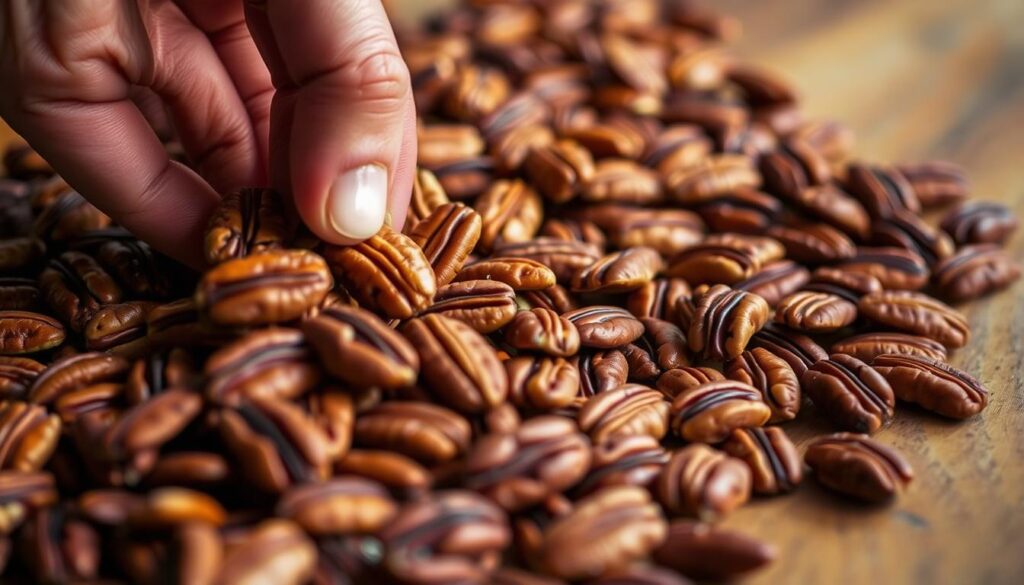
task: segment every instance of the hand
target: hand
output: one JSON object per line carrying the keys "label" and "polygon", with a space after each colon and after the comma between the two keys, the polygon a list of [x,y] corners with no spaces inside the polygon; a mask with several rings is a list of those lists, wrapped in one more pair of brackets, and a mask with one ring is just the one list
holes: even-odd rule
{"label": "hand", "polygon": [[[372,236],[383,224],[389,204],[393,225],[403,225],[416,159],[415,115],[409,77],[380,0],[3,0],[0,13],[0,115],[56,168],[66,180],[116,221],[163,251],[198,266],[203,229],[220,193],[269,182],[292,196],[299,215],[314,233],[330,243],[351,243]],[[138,104],[162,101],[198,174],[170,160]]]}

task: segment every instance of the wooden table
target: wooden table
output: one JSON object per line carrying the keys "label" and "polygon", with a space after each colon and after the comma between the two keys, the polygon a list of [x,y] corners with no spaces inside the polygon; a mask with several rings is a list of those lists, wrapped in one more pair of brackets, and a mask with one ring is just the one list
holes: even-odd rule
{"label": "wooden table", "polygon": [[[1024,2],[1018,0],[787,0],[780,2],[719,0],[723,10],[741,17],[747,30],[737,52],[784,73],[803,90],[807,110],[815,117],[832,117],[848,123],[859,134],[858,152],[866,159],[882,161],[944,158],[968,167],[978,197],[1006,202],[1024,217]],[[874,508],[843,503],[807,481],[795,495],[757,501],[729,517],[724,523],[776,543],[781,558],[768,570],[750,579],[751,583],[865,584],[894,583],[1024,583],[1024,361],[1024,284],[1013,289],[967,306],[975,336],[970,345],[956,354],[954,362],[978,376],[992,392],[989,408],[973,420],[954,424],[903,406],[894,425],[878,434],[879,439],[902,450],[913,463],[917,477],[909,492],[888,508]],[[799,440],[828,428],[796,425],[791,432]],[[404,14],[420,12],[439,1],[415,0]],[[1024,257],[1024,235],[1012,240],[1014,255]]]}

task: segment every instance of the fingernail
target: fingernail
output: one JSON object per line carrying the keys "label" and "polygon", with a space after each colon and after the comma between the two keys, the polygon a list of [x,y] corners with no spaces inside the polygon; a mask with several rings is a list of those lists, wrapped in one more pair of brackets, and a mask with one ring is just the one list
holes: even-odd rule
{"label": "fingernail", "polygon": [[370,237],[377,233],[383,224],[387,207],[388,191],[388,171],[382,164],[367,164],[340,175],[331,188],[328,200],[327,216],[334,230],[344,237],[362,240]]}

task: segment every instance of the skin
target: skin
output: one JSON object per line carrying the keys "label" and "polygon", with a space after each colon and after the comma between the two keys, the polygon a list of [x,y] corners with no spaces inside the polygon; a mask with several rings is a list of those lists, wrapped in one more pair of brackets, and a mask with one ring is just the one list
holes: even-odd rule
{"label": "skin", "polygon": [[[348,244],[359,240],[340,232],[329,216],[332,188],[351,172],[369,165],[385,169],[387,186],[362,192],[362,206],[386,198],[392,225],[403,226],[416,160],[415,112],[408,73],[380,0],[60,0],[3,0],[0,9],[0,115],[40,153],[76,189],[119,223],[166,253],[200,267],[202,234],[219,195],[242,186],[272,185],[291,196],[299,216],[318,237],[331,243]],[[172,127],[198,172],[170,160],[158,137]],[[374,232],[380,225],[363,225],[361,230]]]}

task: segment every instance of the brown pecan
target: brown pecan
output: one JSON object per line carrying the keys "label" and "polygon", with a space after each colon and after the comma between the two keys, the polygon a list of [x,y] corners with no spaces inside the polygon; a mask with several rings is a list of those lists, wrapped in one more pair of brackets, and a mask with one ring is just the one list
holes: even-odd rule
{"label": "brown pecan", "polygon": [[470,159],[461,160],[438,166],[433,166],[429,169],[433,172],[443,189],[452,200],[464,200],[481,195],[494,181],[495,163],[490,157],[475,157]]}
{"label": "brown pecan", "polygon": [[193,298],[186,298],[160,305],[150,310],[147,319],[147,336],[152,346],[164,348],[186,344],[208,347],[217,347],[238,337],[243,333],[244,329],[221,326],[214,326],[206,321],[200,313],[197,304]]}
{"label": "brown pecan", "polygon": [[840,262],[836,267],[844,271],[866,274],[876,277],[885,289],[917,290],[928,282],[929,270],[923,259],[916,253],[906,249],[893,247],[860,247],[854,257]]}
{"label": "brown pecan", "polygon": [[951,307],[925,294],[909,291],[894,291],[888,290],[864,296],[860,301],[858,308],[861,315],[876,323],[933,339],[950,348],[964,347],[970,337],[970,327],[963,315]]}
{"label": "brown pecan", "polygon": [[577,301],[569,291],[560,285],[555,285],[546,289],[535,291],[523,291],[517,296],[516,300],[519,305],[524,308],[547,308],[555,311],[559,313],[567,313],[577,308]]}
{"label": "brown pecan", "polygon": [[285,322],[300,317],[304,312],[320,303],[333,285],[333,280],[325,260],[314,253],[303,250],[266,252],[224,262],[213,268],[204,275],[197,289],[195,299],[198,306],[215,323],[232,326],[245,326]]}
{"label": "brown pecan", "polygon": [[312,388],[321,380],[322,372],[319,365],[315,363],[313,351],[307,346],[301,332],[290,329],[267,329],[255,331],[209,356],[203,369],[206,380],[205,391],[209,399],[220,404],[232,404],[244,397],[271,397],[294,398]]}
{"label": "brown pecan", "polygon": [[31,267],[45,255],[46,247],[42,241],[33,237],[20,237],[0,240],[0,268],[5,274],[18,273]]}
{"label": "brown pecan", "polygon": [[632,343],[628,344],[621,349],[629,364],[630,379],[646,383],[654,382],[664,371],[688,365],[687,344],[683,332],[674,324],[657,319],[641,318],[646,333]]}
{"label": "brown pecan", "polygon": [[506,360],[504,364],[509,380],[509,397],[512,403],[523,409],[546,411],[568,406],[578,394],[580,386],[580,374],[576,366],[562,358],[521,356]]}
{"label": "brown pecan", "polygon": [[[592,245],[599,251],[605,248],[607,238],[603,230],[593,222],[585,219],[549,218],[545,219],[540,231],[540,239],[546,242],[546,238],[564,242],[579,242]],[[516,246],[509,244],[510,248]]]}
{"label": "brown pecan", "polygon": [[126,291],[144,298],[155,298],[166,299],[177,287],[175,281],[182,271],[165,257],[152,250],[147,243],[132,238],[119,238],[106,241],[97,248],[96,257],[103,267],[119,281]]}
{"label": "brown pecan", "polygon": [[538,261],[522,257],[496,257],[471,263],[463,268],[455,278],[456,282],[483,280],[491,280],[505,283],[515,291],[526,290],[540,290],[555,285],[555,275],[550,268]]}
{"label": "brown pecan", "polygon": [[669,414],[671,426],[676,435],[689,441],[708,443],[717,443],[726,439],[734,429],[759,426],[766,423],[771,415],[771,411],[756,388],[741,382],[725,380],[712,382],[681,392],[673,400]]}
{"label": "brown pecan", "polygon": [[723,284],[710,287],[703,285],[695,290],[692,302],[692,313],[683,323],[689,322],[687,338],[691,350],[709,359],[718,360],[736,357],[745,349],[752,336],[765,325],[768,319],[769,307],[763,299],[755,294],[731,289]]}
{"label": "brown pecan", "polygon": [[856,252],[856,246],[849,237],[837,229],[825,223],[803,223],[792,226],[782,225],[774,225],[768,228],[765,234],[780,242],[785,247],[787,258],[804,263],[813,264],[830,263],[839,260],[853,257]]}
{"label": "brown pecan", "polygon": [[747,291],[756,294],[764,299],[769,305],[774,307],[786,296],[800,289],[809,281],[810,273],[805,267],[788,260],[781,260],[767,264],[753,275],[732,285],[734,289]]}
{"label": "brown pecan", "polygon": [[282,495],[275,508],[277,516],[293,521],[311,535],[326,536],[342,534],[364,534],[376,532],[392,519],[398,507],[383,486],[371,480],[354,476],[338,476],[322,483],[294,486]]}
{"label": "brown pecan", "polygon": [[762,264],[748,252],[729,246],[717,244],[710,244],[705,242],[688,248],[671,259],[665,272],[669,277],[680,277],[693,284],[733,284],[749,278],[760,270]]}
{"label": "brown pecan", "polygon": [[217,209],[210,218],[205,237],[205,256],[208,263],[214,265],[224,261],[283,247],[284,242],[288,235],[283,202],[280,195],[272,189],[254,188],[244,188],[222,197]]}
{"label": "brown pecan", "polygon": [[624,248],[639,246],[646,246],[667,257],[675,256],[687,248],[699,243],[704,237],[704,223],[693,212],[681,209],[659,209],[621,208],[621,213],[615,216],[608,228],[610,238],[617,247]]}
{"label": "brown pecan", "polygon": [[796,330],[817,333],[836,331],[853,323],[857,316],[857,305],[847,299],[830,293],[807,290],[791,293],[779,301],[774,318],[776,322]]}
{"label": "brown pecan", "polygon": [[556,520],[549,525],[529,557],[532,565],[542,572],[559,578],[573,580],[596,577],[612,569],[623,567],[645,556],[665,539],[666,525],[657,506],[651,502],[645,489],[631,486],[620,486],[601,490],[578,502],[569,514]]}
{"label": "brown pecan", "polygon": [[844,354],[834,354],[828,358],[814,363],[801,377],[801,387],[818,409],[842,428],[858,432],[874,433],[893,418],[895,400],[893,389],[885,378],[861,360]]}
{"label": "brown pecan", "polygon": [[42,373],[36,377],[27,394],[29,402],[46,405],[51,404],[60,397],[73,391],[95,384],[123,379],[130,366],[129,362],[121,357],[99,353],[89,352],[70,356],[56,360]]}
{"label": "brown pecan", "polygon": [[590,397],[619,387],[626,383],[628,374],[628,363],[624,355],[619,350],[609,350],[584,353],[574,359],[579,374],[580,382],[579,394],[583,397]]}
{"label": "brown pecan", "polygon": [[828,160],[809,143],[796,139],[789,139],[781,142],[777,149],[766,153],[760,157],[759,166],[767,190],[787,200],[795,200],[808,188],[826,183],[831,179],[832,173]]}
{"label": "brown pecan", "polygon": [[630,159],[637,159],[643,152],[645,148],[645,137],[632,127],[604,122],[566,130],[563,135],[578,142],[588,149],[596,158],[616,157]]}
{"label": "brown pecan", "polygon": [[573,277],[572,288],[574,292],[604,292],[608,293],[625,292],[637,289],[645,283],[651,281],[663,267],[663,262],[659,253],[651,248],[638,246],[610,254],[577,271]]}
{"label": "brown pecan", "polygon": [[845,271],[840,269],[821,267],[814,271],[810,280],[803,286],[803,290],[826,293],[840,297],[852,303],[856,304],[863,296],[883,290],[881,282],[874,276],[865,273]]}
{"label": "brown pecan", "polygon": [[719,371],[713,368],[703,367],[682,366],[668,370],[658,378],[656,386],[670,401],[683,392],[711,382],[726,380],[725,376]]}
{"label": "brown pecan", "polygon": [[693,579],[721,581],[731,579],[758,569],[773,561],[778,553],[774,547],[741,533],[688,520],[678,520],[670,523],[664,544],[653,551],[653,559],[658,563]]}
{"label": "brown pecan", "polygon": [[754,492],[763,495],[772,495],[793,491],[801,481],[803,472],[801,458],[795,446],[782,429],[778,427],[736,429],[721,447],[729,454],[746,462],[752,472]]}
{"label": "brown pecan", "polygon": [[546,198],[555,203],[564,203],[575,197],[579,192],[582,186],[590,181],[595,172],[594,161],[589,151],[574,140],[560,140],[549,145],[534,149],[525,158],[525,170],[532,183]]}
{"label": "brown pecan", "polygon": [[52,474],[44,471],[0,471],[0,534],[10,534],[21,525],[30,510],[37,510],[54,505],[58,498],[56,484]]}
{"label": "brown pecan", "polygon": [[287,520],[275,518],[263,521],[236,537],[233,544],[226,546],[223,562],[216,580],[220,583],[245,583],[273,574],[276,583],[283,585],[300,585],[307,582],[313,574],[317,560],[317,552],[313,542],[298,525]]}
{"label": "brown pecan", "polygon": [[539,229],[542,219],[542,202],[540,196],[530,187],[520,180],[496,180],[477,200],[474,205],[482,220],[482,231],[478,246],[485,251],[489,251],[500,243],[508,243],[523,242],[533,237]]}
{"label": "brown pecan", "polygon": [[851,193],[859,199],[874,219],[888,218],[897,213],[905,211],[917,214],[921,209],[921,205],[912,186],[903,174],[894,169],[885,167],[876,167],[855,163],[847,167],[847,186]]}
{"label": "brown pecan", "polygon": [[955,244],[945,233],[938,230],[927,223],[919,216],[904,210],[894,211],[890,217],[875,220],[872,224],[871,241],[877,245],[901,247],[914,252],[921,256],[929,266],[953,254],[955,250]]}
{"label": "brown pecan", "polygon": [[418,168],[413,183],[404,232],[410,234],[418,222],[423,220],[439,207],[450,202],[449,198],[435,175],[429,170],[422,168]]}
{"label": "brown pecan", "polygon": [[499,281],[485,280],[467,280],[442,286],[435,297],[435,302],[419,315],[440,314],[465,323],[477,331],[484,334],[491,333],[508,324],[515,316],[518,309],[516,301],[516,293],[509,285]]}
{"label": "brown pecan", "polygon": [[16,357],[0,356],[0,399],[22,399],[26,397],[29,389],[38,375],[46,369],[44,365],[32,359],[23,357]]}
{"label": "brown pecan", "polygon": [[592,176],[583,187],[581,199],[585,201],[599,203],[607,202],[637,205],[645,205],[657,202],[662,198],[662,187],[659,176],[655,171],[631,160],[623,159],[605,159],[597,163]]}
{"label": "brown pecan", "polygon": [[39,510],[28,518],[20,532],[20,558],[27,566],[36,583],[48,583],[88,581],[96,579],[99,571],[101,542],[96,530],[88,523],[69,514],[62,508],[55,506]]}
{"label": "brown pecan", "polygon": [[371,312],[352,307],[336,306],[323,310],[316,318],[305,320],[302,324],[302,331],[328,373],[343,381],[358,387],[379,387],[386,390],[390,390],[410,385],[415,382],[419,368],[419,356],[407,340]]}
{"label": "brown pecan", "polygon": [[508,97],[511,91],[509,80],[501,71],[490,68],[467,65],[459,69],[455,76],[454,81],[443,102],[444,110],[455,119],[473,122],[479,120],[497,109]]}
{"label": "brown pecan", "polygon": [[775,220],[782,210],[782,203],[772,196],[752,188],[739,188],[734,191],[699,204],[695,208],[706,223],[715,231],[746,233],[760,233],[766,230]]}
{"label": "brown pecan", "polygon": [[464,469],[466,487],[482,493],[507,511],[514,512],[530,507],[551,495],[563,492],[578,482],[589,469],[591,458],[590,444],[586,436],[579,433],[573,421],[557,416],[542,416],[528,420],[513,433],[492,433],[479,438],[467,456]]}
{"label": "brown pecan", "polygon": [[871,364],[891,385],[898,399],[918,404],[928,410],[950,418],[963,419],[977,414],[988,405],[988,392],[979,381],[962,370],[938,360],[921,355],[882,354],[874,358]]}
{"label": "brown pecan", "polygon": [[231,472],[227,459],[220,454],[198,451],[193,452],[186,451],[163,454],[144,479],[144,484],[149,487],[160,487],[181,486],[197,489],[214,489],[226,485]]}
{"label": "brown pecan", "polygon": [[638,318],[650,317],[674,323],[678,322],[677,306],[681,299],[690,299],[691,291],[689,284],[685,280],[678,278],[662,278],[647,282],[628,297],[626,304],[628,310]]}
{"label": "brown pecan", "polygon": [[433,168],[444,164],[468,159],[481,155],[485,147],[485,141],[475,126],[467,124],[430,124],[432,125],[417,125],[418,145],[418,161],[421,165]]}
{"label": "brown pecan", "polygon": [[361,243],[351,247],[327,246],[324,252],[324,256],[339,282],[365,308],[378,311],[389,318],[408,318],[431,304],[436,291],[436,278],[430,263],[419,246],[409,238],[385,226],[377,234]]}
{"label": "brown pecan", "polygon": [[104,351],[129,356],[141,355],[149,349],[149,341],[147,337],[148,314],[156,305],[146,301],[131,301],[129,302],[106,306],[97,311],[86,325],[83,334],[87,350]]}
{"label": "brown pecan", "polygon": [[869,237],[871,225],[871,219],[868,213],[857,199],[852,197],[833,183],[828,183],[823,185],[804,189],[793,203],[806,212],[838,228],[856,239],[863,239]]}
{"label": "brown pecan", "polygon": [[741,188],[758,188],[761,184],[761,177],[750,158],[744,155],[722,154],[708,157],[691,167],[678,169],[668,175],[665,180],[668,193],[674,200],[686,205],[694,205],[708,201]]}
{"label": "brown pecan", "polygon": [[838,433],[814,439],[807,449],[804,460],[812,470],[818,482],[830,489],[851,497],[873,503],[883,503],[890,500],[907,486],[913,477],[913,471],[909,463],[895,450],[881,444],[865,435],[850,433]]}
{"label": "brown pecan", "polygon": [[940,296],[955,302],[971,300],[1005,288],[1020,278],[1021,266],[995,244],[965,246],[955,254],[937,263],[933,268],[932,281]]}
{"label": "brown pecan", "polygon": [[726,372],[729,378],[748,384],[758,389],[772,412],[769,422],[781,422],[794,419],[800,408],[802,395],[800,381],[793,369],[785,360],[768,350],[761,347],[757,347],[746,351],[726,364]]}
{"label": "brown pecan", "polygon": [[51,200],[47,202],[37,215],[33,225],[33,231],[36,236],[54,242],[72,240],[94,231],[102,230],[110,226],[112,220],[92,205],[79,193],[69,189],[59,193]]}
{"label": "brown pecan", "polygon": [[593,446],[593,455],[589,472],[573,491],[573,495],[578,498],[608,487],[626,485],[649,487],[654,481],[670,457],[657,439],[647,435],[615,435]]}
{"label": "brown pecan", "polygon": [[447,462],[464,454],[470,446],[471,428],[467,420],[458,414],[440,406],[417,402],[390,401],[382,403],[357,417],[355,431],[355,443],[360,446],[393,451],[428,464]]}
{"label": "brown pecan", "polygon": [[[1017,230],[1019,222],[1008,207],[999,203],[975,201],[963,203],[952,210],[945,216],[941,223],[941,228],[952,237],[958,245],[993,243],[1002,244]],[[0,260],[0,267],[4,263]],[[4,256],[0,252],[0,258]]]}
{"label": "brown pecan", "polygon": [[600,39],[600,45],[610,70],[621,80],[631,87],[639,91],[656,95],[662,95],[666,93],[669,85],[666,72],[664,67],[659,67],[658,61],[651,59],[650,51],[646,51],[644,46],[621,34],[605,33]]}
{"label": "brown pecan", "polygon": [[61,430],[61,419],[55,414],[47,414],[44,407],[19,401],[3,400],[0,403],[0,428],[3,432],[0,436],[0,469],[26,472],[37,471],[45,465],[56,448]]}
{"label": "brown pecan", "polygon": [[608,349],[622,346],[635,340],[643,334],[644,328],[642,323],[625,310],[618,307],[595,305],[574,310],[562,315],[575,325],[579,333],[581,346],[603,349]]}
{"label": "brown pecan", "polygon": [[938,361],[945,361],[947,357],[947,351],[944,345],[925,337],[901,333],[878,332],[855,335],[838,341],[831,346],[830,353],[839,353],[848,354],[867,363],[871,363],[874,358],[884,354],[891,354],[926,357]]}
{"label": "brown pecan", "polygon": [[924,209],[948,205],[961,201],[967,197],[969,193],[968,181],[964,169],[956,164],[944,161],[927,161],[927,162],[897,165],[896,170],[910,185],[912,190]]}
{"label": "brown pecan", "polygon": [[77,251],[69,251],[50,261],[39,277],[40,288],[50,308],[75,331],[81,331],[89,320],[101,306],[121,302],[122,290],[92,257]]}
{"label": "brown pecan", "polygon": [[492,348],[481,335],[464,323],[441,315],[426,315],[406,322],[402,327],[402,332],[410,341],[420,355],[421,378],[432,394],[442,403],[464,413],[479,413],[493,408],[504,402],[508,389],[508,380],[504,369]]}
{"label": "brown pecan", "polygon": [[334,469],[337,473],[358,475],[380,483],[397,495],[401,497],[419,495],[430,487],[432,480],[430,473],[422,466],[412,459],[401,454],[388,451],[358,449],[350,451],[335,463]]}
{"label": "brown pecan", "polygon": [[0,277],[0,310],[36,311],[41,305],[42,294],[35,279],[15,277]]}
{"label": "brown pecan", "polygon": [[669,65],[668,75],[673,87],[680,89],[707,90],[719,88],[725,79],[727,69],[730,64],[731,59],[716,47],[702,47],[682,51],[675,55]]}
{"label": "brown pecan", "polygon": [[5,356],[35,353],[47,350],[61,345],[64,341],[66,336],[64,328],[59,321],[43,314],[24,311],[0,311],[0,354]]}
{"label": "brown pecan", "polygon": [[546,125],[526,123],[528,124],[516,125],[501,133],[490,141],[489,153],[495,160],[499,170],[508,173],[519,172],[532,151],[548,147],[554,143],[556,139],[553,129]]}
{"label": "brown pecan", "polygon": [[675,452],[662,471],[654,485],[654,494],[668,514],[693,516],[710,521],[728,514],[749,500],[752,482],[750,468],[742,461],[703,444],[695,443]]}
{"label": "brown pecan", "polygon": [[526,242],[499,244],[495,250],[495,255],[529,259],[537,262],[549,268],[554,274],[558,282],[568,284],[577,271],[592,264],[601,257],[601,246],[591,242],[539,237]]}
{"label": "brown pecan", "polygon": [[584,404],[576,418],[580,428],[590,436],[595,443],[600,443],[613,436],[643,434],[659,439],[665,435],[668,429],[669,404],[661,393],[645,386],[634,384],[627,384],[618,388],[600,393],[592,397]]}
{"label": "brown pecan", "polygon": [[436,208],[427,216],[422,219],[410,233],[410,238],[420,247],[433,268],[438,286],[446,285],[453,280],[460,270],[479,239],[482,223],[479,214],[460,203],[447,203]]}
{"label": "brown pecan", "polygon": [[578,352],[580,343],[579,334],[574,324],[551,309],[537,308],[519,312],[505,329],[505,341],[514,348],[529,351],[538,351],[557,357],[570,357]]}

